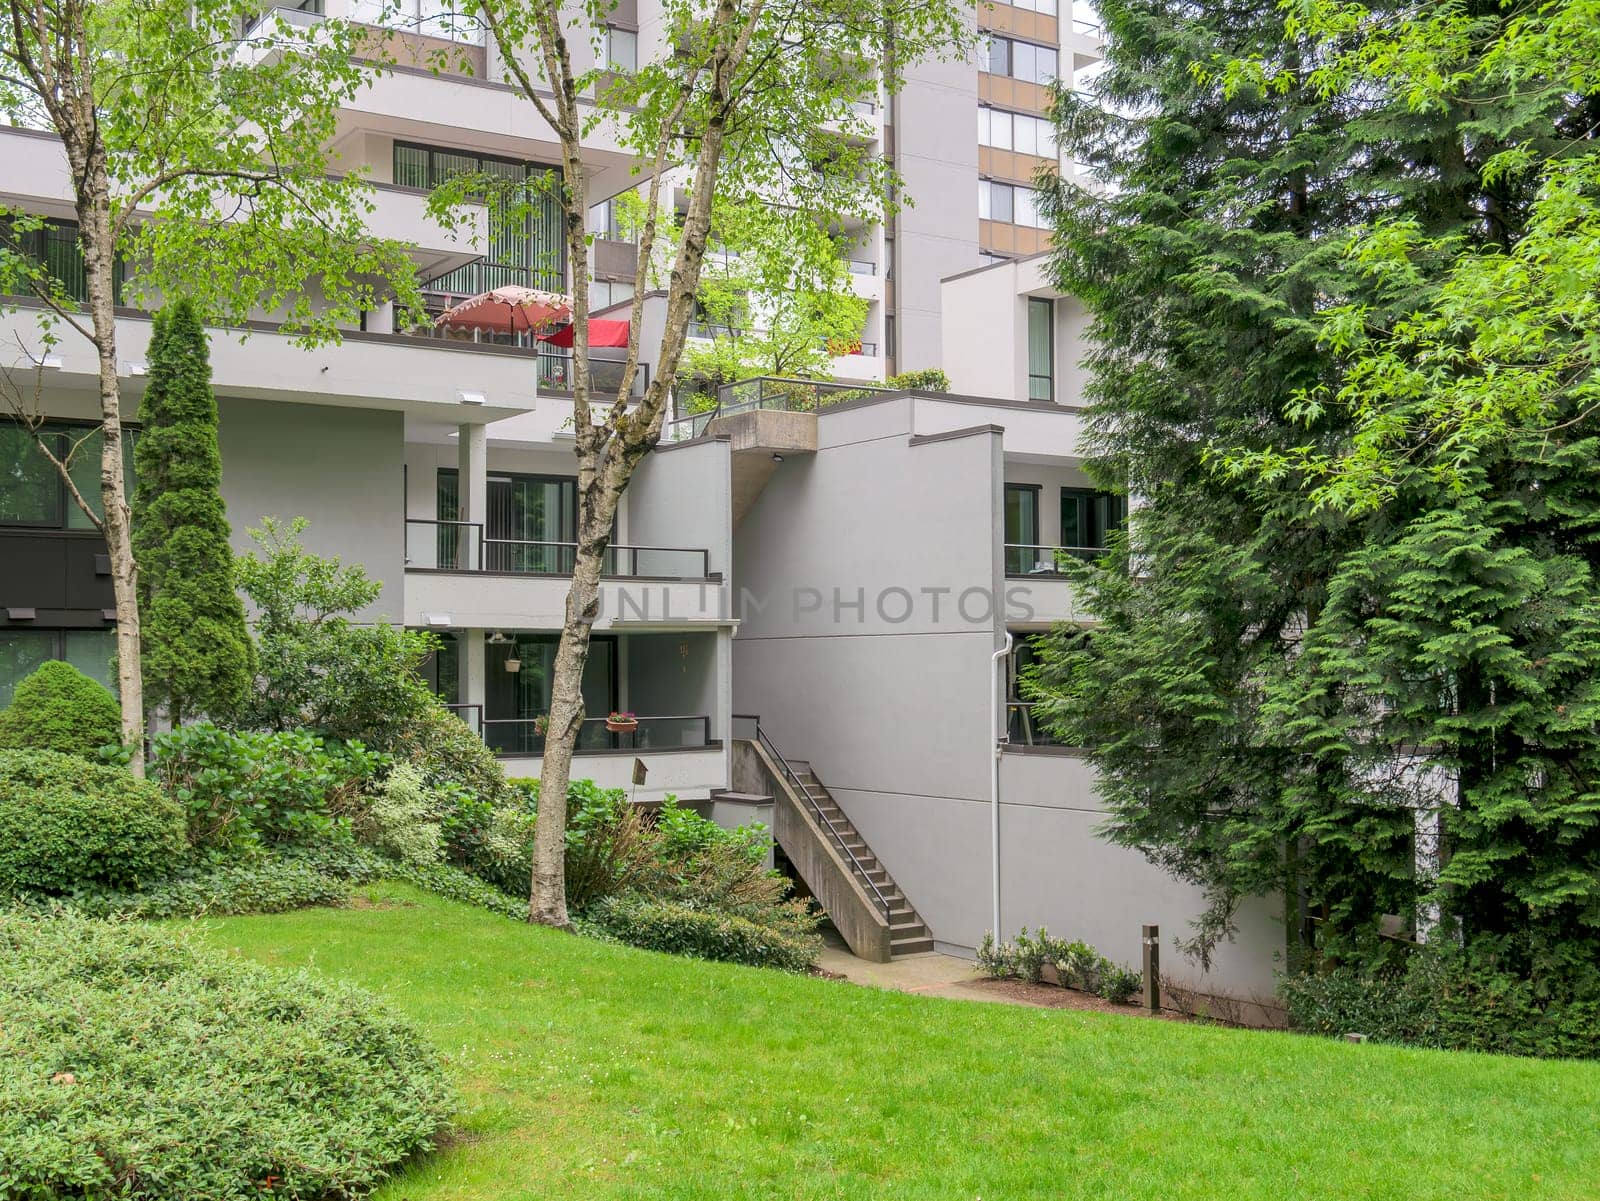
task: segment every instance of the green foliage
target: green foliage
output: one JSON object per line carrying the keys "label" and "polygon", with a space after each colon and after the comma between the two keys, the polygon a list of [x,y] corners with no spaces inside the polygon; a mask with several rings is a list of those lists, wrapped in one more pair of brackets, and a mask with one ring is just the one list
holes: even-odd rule
{"label": "green foliage", "polygon": [[[1057,104],[1064,153],[1091,164],[1105,190],[1053,189],[1057,283],[1083,300],[1093,317],[1088,441],[1100,480],[1143,498],[1132,528],[1141,571],[1131,575],[1115,555],[1077,571],[1096,630],[1041,639],[1034,712],[1063,740],[1093,749],[1112,837],[1209,891],[1213,901],[1190,947],[1204,961],[1245,893],[1287,896],[1291,967],[1309,967],[1313,917],[1329,950],[1369,943],[1382,916],[1437,902],[1470,940],[1516,934],[1523,967],[1600,952],[1600,826],[1594,794],[1596,639],[1594,441],[1581,373],[1552,391],[1536,382],[1586,335],[1535,315],[1554,297],[1585,314],[1592,287],[1551,239],[1528,250],[1553,276],[1509,265],[1499,292],[1455,269],[1462,256],[1503,264],[1525,238],[1573,230],[1589,219],[1566,188],[1563,222],[1541,227],[1541,181],[1504,155],[1558,164],[1592,149],[1593,116],[1539,70],[1497,76],[1489,64],[1519,29],[1540,30],[1528,6],[1282,5],[1272,0],[1196,8],[1170,0],[1105,0],[1108,56],[1097,103],[1063,93]],[[1501,386],[1560,402],[1552,427],[1469,456],[1429,395],[1471,410]],[[1372,467],[1387,482],[1370,505],[1336,503],[1321,464]],[[1442,817],[1444,868],[1414,871],[1416,814]],[[1395,353],[1361,365],[1369,335]],[[1331,33],[1318,22],[1335,8],[1351,24]],[[1435,94],[1419,104],[1405,77]],[[1385,412],[1381,394],[1414,406]]]}
{"label": "green foliage", "polygon": [[[127,0],[114,10],[57,8],[30,18],[20,3],[0,10],[0,57],[16,65],[0,86],[0,113],[11,124],[54,132],[72,144],[94,146],[107,178],[103,197],[93,172],[75,173],[74,183],[112,220],[113,245],[105,247],[107,272],[114,258],[127,266],[122,301],[153,309],[164,298],[186,296],[206,318],[241,329],[263,311],[273,313],[310,343],[332,340],[395,290],[402,307],[420,308],[416,274],[402,242],[374,237],[365,229],[372,191],[362,172],[337,170],[330,152],[342,106],[374,77],[382,56],[356,22],[327,21],[308,28],[268,15],[249,0]],[[39,263],[0,253],[0,295],[39,291],[73,309],[71,282]],[[64,103],[66,94],[89,98],[82,105]]]}
{"label": "green foliage", "polygon": [[51,660],[42,664],[16,685],[11,705],[0,713],[0,749],[38,748],[95,760],[100,748],[121,742],[120,710],[114,697],[102,686],[65,661]]}
{"label": "green foliage", "polygon": [[355,617],[377,600],[382,588],[358,565],[348,566],[305,550],[299,539],[308,524],[298,517],[286,527],[267,517],[259,530],[249,531],[260,551],[243,556],[236,564],[240,586],[256,608],[258,686],[244,707],[239,725],[282,731],[308,727],[333,738],[358,740],[385,752],[405,741],[412,724],[426,720],[439,705],[417,672],[437,644],[432,634],[396,628],[385,622],[358,624]]}
{"label": "green foliage", "polygon": [[235,582],[228,523],[220,490],[222,467],[217,442],[217,407],[213,393],[206,335],[191,302],[181,299],[164,306],[156,315],[150,341],[147,385],[140,404],[141,433],[135,444],[136,488],[132,499],[133,549],[139,568],[144,693],[146,706],[166,705],[174,724],[205,713],[224,720],[241,710],[253,678],[253,649]]}
{"label": "green foliage", "polygon": [[815,937],[798,937],[735,915],[699,909],[679,902],[653,901],[645,898],[611,896],[594,904],[588,916],[611,936],[630,945],[695,958],[716,960],[797,972],[807,970],[820,952],[821,942]]}
{"label": "green foliage", "polygon": [[428,1148],[445,1127],[451,1093],[435,1053],[373,996],[302,973],[282,973],[195,946],[175,932],[142,925],[14,914],[0,915],[0,1031],[0,1187],[7,1195],[34,1198],[109,1196],[147,1201],[278,1197],[311,1201],[366,1193],[405,1157]]}
{"label": "green foliage", "polygon": [[348,813],[360,807],[363,787],[387,764],[387,756],[367,750],[361,743],[324,739],[304,730],[263,732],[227,731],[209,723],[195,723],[156,737],[150,771],[186,812],[189,843],[197,849],[246,854],[267,843],[312,842],[335,837],[348,828]]}
{"label": "green foliage", "polygon": [[443,852],[441,824],[439,820],[440,799],[437,793],[428,787],[420,771],[408,763],[399,763],[392,768],[354,823],[357,837],[403,863],[425,865],[437,862]]}
{"label": "green foliage", "polygon": [[903,372],[890,377],[886,381],[886,386],[890,388],[920,391],[949,392],[950,382],[947,374],[940,368],[927,368],[914,371]]}
{"label": "green foliage", "polygon": [[171,873],[185,853],[182,809],[159,790],[118,767],[88,764],[75,757],[51,751],[0,751],[0,893],[36,892],[67,893],[82,885],[136,886]]}
{"label": "green foliage", "polygon": [[1087,943],[1053,938],[1043,926],[1032,937],[1024,926],[1012,942],[997,942],[992,931],[987,931],[977,950],[977,964],[984,973],[995,979],[1020,978],[1033,983],[1041,982],[1045,965],[1053,966],[1060,986],[1098,995],[1116,1004],[1127,1004],[1143,985],[1141,973],[1112,962]]}
{"label": "green foliage", "polygon": [[1508,957],[1486,942],[1468,950],[1431,944],[1413,949],[1404,963],[1370,970],[1355,964],[1282,978],[1279,989],[1294,1028],[1333,1037],[1359,1032],[1376,1041],[1435,1048],[1554,1058],[1600,1058],[1600,991],[1592,962],[1580,984],[1565,978],[1527,977],[1514,956]]}

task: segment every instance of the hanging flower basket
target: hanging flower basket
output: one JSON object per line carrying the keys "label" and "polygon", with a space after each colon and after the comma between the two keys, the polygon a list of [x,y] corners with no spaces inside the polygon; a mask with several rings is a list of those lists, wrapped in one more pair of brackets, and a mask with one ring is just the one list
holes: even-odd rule
{"label": "hanging flower basket", "polygon": [[638,727],[638,720],[632,712],[613,712],[606,719],[606,729],[613,733],[631,733],[636,731]]}
{"label": "hanging flower basket", "polygon": [[533,729],[535,736],[543,738],[547,734],[549,720],[548,715],[539,715],[533,721]]}

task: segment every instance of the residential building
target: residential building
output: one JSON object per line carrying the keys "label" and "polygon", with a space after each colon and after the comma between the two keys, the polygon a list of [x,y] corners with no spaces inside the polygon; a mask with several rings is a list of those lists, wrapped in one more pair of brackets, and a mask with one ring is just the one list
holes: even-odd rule
{"label": "residential building", "polygon": [[[363,616],[435,631],[444,646],[427,669],[432,684],[521,776],[538,776],[543,741],[534,720],[548,710],[551,668],[573,552],[576,467],[571,451],[570,357],[514,339],[396,329],[392,305],[365,314],[337,346],[303,351],[278,332],[269,313],[247,331],[211,331],[225,499],[239,552],[264,517],[309,519],[305,545],[363,567],[384,586],[380,600]],[[606,785],[632,785],[636,758],[647,768],[636,797],[705,799],[728,784],[732,625],[725,596],[730,557],[725,506],[726,446],[715,444],[664,451],[642,466],[618,516],[586,691],[588,713],[575,772]],[[471,168],[518,180],[557,169],[560,145],[533,108],[506,85],[494,48],[439,7],[398,14],[406,28],[372,28],[400,63],[344,104],[332,149],[346,169],[364,168],[375,183],[373,232],[408,243],[432,309],[503,283],[564,289],[569,276],[556,206],[509,221],[478,207],[459,228],[445,229],[426,214],[427,191],[451,172]],[[108,683],[115,620],[104,544],[20,426],[0,418],[0,705],[40,659],[64,657]],[[32,393],[61,445],[94,429],[96,365],[91,346],[70,333],[48,349],[41,341],[36,310],[25,301],[0,314],[0,366]],[[0,128],[0,203],[53,219],[37,248],[69,287],[82,285],[61,143],[34,130]],[[595,204],[636,182],[631,159],[602,125],[585,138]],[[117,310],[125,403],[131,417],[143,387],[149,314]],[[327,0],[290,13],[292,20],[396,20],[394,12],[356,0]],[[631,287],[632,249],[602,237],[594,243],[592,271],[606,286]],[[603,50],[617,60],[637,51],[639,6],[627,0],[610,11]],[[98,456],[91,441],[74,458],[87,494],[98,495]],[[609,734],[603,717],[615,709],[639,715],[637,734]],[[591,53],[586,39],[573,40],[574,55]]]}
{"label": "residential building", "polygon": [[[1081,469],[1082,309],[1050,287],[1033,227],[978,207],[979,183],[1027,181],[1017,122],[1046,105],[1037,54],[1050,47],[1075,69],[1095,57],[1093,38],[1054,12],[995,4],[977,18],[999,38],[1035,47],[1032,79],[961,64],[918,67],[880,126],[919,204],[896,217],[893,239],[864,228],[861,283],[875,298],[862,353],[835,362],[843,387],[762,381],[726,390],[722,409],[680,422],[638,469],[620,509],[584,691],[587,714],[573,771],[647,801],[672,793],[726,820],[770,815],[785,865],[818,897],[858,952],[879,957],[937,946],[970,954],[988,930],[1044,925],[1132,964],[1144,922],[1180,936],[1204,903],[1195,891],[1093,833],[1103,816],[1085,757],[1051,743],[1015,690],[1030,638],[1060,621],[1093,622],[1058,569],[1063,556],[1096,555],[1127,512]],[[419,336],[380,308],[330,348],[299,350],[264,316],[242,343],[232,330],[211,337],[225,498],[239,551],[262,517],[308,517],[307,546],[364,566],[385,588],[366,618],[434,631],[443,647],[426,669],[431,684],[520,776],[538,776],[550,677],[573,552],[575,497],[569,358],[510,338]],[[345,106],[336,149],[377,181],[375,229],[408,242],[435,309],[499,283],[562,287],[570,276],[552,210],[509,225],[482,210],[461,230],[441,229],[425,212],[425,190],[462,165],[521,179],[558,161],[552,134],[502,82],[493,51],[428,8],[426,31],[374,31],[420,62],[441,44],[459,56],[459,71],[401,65]],[[103,544],[20,428],[0,420],[0,703],[39,660],[63,657],[107,681],[115,620]],[[0,316],[0,367],[35,373],[55,438],[93,429],[95,360],[86,342],[41,345],[34,313],[25,303]],[[75,241],[60,143],[31,131],[2,129],[0,200],[54,219],[40,248],[70,285]],[[1196,987],[1266,996],[1280,935],[1267,904],[1254,904],[1206,979],[1180,961],[1168,969]],[[603,220],[587,266],[602,290],[595,307],[620,304],[634,287],[632,249]],[[628,159],[601,128],[587,147],[598,214],[630,180]],[[649,9],[625,2],[613,9],[603,51],[622,65],[652,39]],[[118,311],[124,386],[131,410],[143,383],[149,315]],[[872,387],[888,370],[943,363],[953,382],[949,395]],[[965,142],[974,120],[1011,121],[1011,148]],[[639,714],[638,734],[609,734],[603,715],[619,708]],[[656,345],[661,306],[646,304],[640,344]],[[898,359],[886,345],[896,315],[908,339]]]}
{"label": "residential building", "polygon": [[[906,86],[888,103],[885,141],[911,203],[901,206],[885,233],[884,339],[889,374],[945,366],[945,354],[958,348],[947,340],[940,310],[943,279],[989,263],[1036,254],[1048,247],[1048,233],[1034,201],[1034,184],[1040,171],[1078,173],[1060,154],[1048,117],[1054,84],[1080,88],[1101,62],[1101,35],[1097,16],[1088,0],[1024,0],[977,5],[975,19],[981,38],[974,60],[914,64],[906,69]],[[969,328],[961,340],[968,348],[981,344]],[[976,129],[972,143],[964,131]]]}

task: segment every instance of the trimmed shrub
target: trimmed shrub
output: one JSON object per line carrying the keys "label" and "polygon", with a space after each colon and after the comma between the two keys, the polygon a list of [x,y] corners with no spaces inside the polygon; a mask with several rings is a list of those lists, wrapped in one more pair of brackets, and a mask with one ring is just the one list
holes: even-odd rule
{"label": "trimmed shrub", "polygon": [[255,849],[268,842],[319,842],[337,834],[349,813],[360,806],[364,786],[389,760],[357,743],[325,740],[303,730],[272,732],[228,731],[209,723],[194,723],[156,737],[150,771],[182,805],[187,815],[190,845],[236,853]]}
{"label": "trimmed shrub", "polygon": [[407,762],[395,765],[376,793],[369,798],[365,811],[355,820],[355,831],[358,837],[401,862],[422,865],[436,863],[442,854],[441,826],[438,820],[439,796],[426,785],[420,771]]}
{"label": "trimmed shrub", "polygon": [[1325,972],[1285,976],[1278,986],[1293,1029],[1337,1038],[1346,1033],[1363,1033],[1374,1041],[1424,1047],[1552,1058],[1600,1058],[1600,990],[1592,981],[1583,989],[1543,979],[1532,979],[1504,970],[1493,948],[1473,950],[1431,945],[1414,948],[1403,966],[1372,971],[1346,966]]}
{"label": "trimmed shrub", "polygon": [[446,1123],[451,1094],[436,1056],[417,1034],[368,994],[302,973],[284,973],[194,946],[178,932],[142,925],[11,913],[0,919],[0,1141],[0,1192],[33,1198],[113,1197],[136,1201],[231,1200],[266,1196],[301,1201],[365,1194],[406,1157],[429,1148]]}
{"label": "trimmed shrub", "polygon": [[822,943],[815,936],[799,937],[732,915],[700,910],[680,903],[653,901],[637,897],[607,897],[590,908],[588,917],[610,936],[628,945],[685,956],[800,972],[808,969],[819,955]]}
{"label": "trimmed shrub", "polygon": [[937,367],[901,373],[886,379],[886,387],[917,391],[949,392],[950,382],[947,374]]}
{"label": "trimmed shrub", "polygon": [[121,743],[120,710],[117,701],[103,686],[63,660],[45,662],[17,684],[11,705],[0,714],[0,749],[36,749],[54,751],[94,760],[100,748]]}
{"label": "trimmed shrub", "polygon": [[0,751],[0,892],[66,893],[84,885],[131,886],[169,875],[185,854],[182,809],[153,784],[136,779],[119,767],[91,764],[70,755],[51,751]]}
{"label": "trimmed shrub", "polygon": [[312,907],[341,905],[347,898],[352,884],[377,879],[382,875],[383,862],[374,857],[370,864],[348,862],[336,868],[316,859],[291,855],[269,855],[256,860],[190,865],[169,877],[136,890],[77,888],[70,896],[52,899],[48,905],[63,906],[90,918],[124,917],[151,920],[192,917],[274,913]]}

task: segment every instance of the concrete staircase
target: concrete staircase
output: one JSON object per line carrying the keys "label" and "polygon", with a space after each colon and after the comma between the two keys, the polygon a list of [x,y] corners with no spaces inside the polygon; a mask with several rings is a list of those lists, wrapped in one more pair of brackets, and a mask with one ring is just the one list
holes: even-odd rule
{"label": "concrete staircase", "polygon": [[911,903],[809,764],[785,759],[758,725],[755,738],[736,738],[731,745],[735,794],[771,798],[773,838],[856,956],[884,963],[895,957],[931,951],[934,947],[929,931]]}
{"label": "concrete staircase", "polygon": [[804,761],[789,761],[815,812],[829,830],[837,833],[846,849],[863,870],[861,874],[871,885],[868,890],[875,901],[881,897],[887,904],[890,955],[894,957],[933,951],[933,942],[925,924],[866,841],[816,775],[810,764]]}

